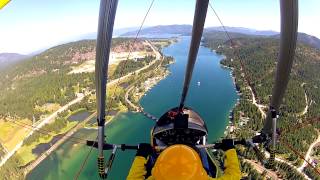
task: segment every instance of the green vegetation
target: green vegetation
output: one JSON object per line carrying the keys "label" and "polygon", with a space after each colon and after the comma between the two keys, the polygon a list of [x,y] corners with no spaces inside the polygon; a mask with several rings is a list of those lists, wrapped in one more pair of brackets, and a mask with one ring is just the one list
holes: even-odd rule
{"label": "green vegetation", "polygon": [[21,171],[21,170],[18,165],[19,165],[21,160],[20,159],[17,155],[15,155],[9,159],[0,169],[1,179],[4,180],[11,180],[13,179],[18,180],[22,180],[24,179],[23,174]]}
{"label": "green vegetation", "polygon": [[139,58],[135,60],[129,60],[121,61],[116,68],[114,72],[110,77],[110,80],[116,79],[125,75],[129,73],[139,69],[149,64],[153,60],[156,58],[153,56],[147,56],[144,58]]}
{"label": "green vegetation", "polygon": [[263,174],[262,175],[258,172],[255,169],[250,163],[246,162],[241,159],[240,158],[240,163],[242,175],[243,175],[242,179],[247,180],[252,180],[250,179],[259,180],[264,180],[265,178]]}
{"label": "green vegetation", "polygon": [[169,46],[170,44],[175,43],[178,41],[178,38],[166,39],[160,39],[154,38],[156,39],[151,39],[153,45],[159,50],[163,49],[164,48]]}
{"label": "green vegetation", "polygon": [[[70,114],[83,110],[93,112],[96,108],[94,89],[94,73],[85,73],[71,74],[72,67],[77,66],[88,60],[93,60],[95,57],[95,46],[96,42],[92,40],[86,40],[67,44],[54,47],[19,64],[0,73],[0,118],[11,117],[18,119],[25,118],[39,120],[45,115],[52,113],[53,109],[45,108],[53,103],[55,108],[66,104],[76,98],[76,93],[83,93],[87,94],[80,103],[73,104],[65,111],[59,114],[55,121],[46,125],[39,130],[44,133],[35,132],[25,140],[23,146],[17,154],[1,167],[0,173],[5,175],[4,179],[19,179],[21,172],[20,168],[33,160],[36,156],[31,152],[37,145],[51,141],[56,135],[66,133],[79,122],[71,122],[67,120]],[[107,97],[107,108],[110,112],[107,117],[108,121],[119,112],[126,110],[124,96],[126,91],[126,87],[117,86],[108,86]],[[110,75],[110,79],[115,79],[145,66],[149,64],[156,57],[148,55],[144,58],[121,61]],[[130,38],[115,38],[112,43],[114,51],[127,52],[130,48],[129,43],[134,41]],[[164,61],[157,61],[148,68],[138,73],[143,75],[164,63],[162,67],[165,67],[167,57]],[[150,47],[143,46],[142,40],[138,40],[138,45],[134,45],[133,49],[152,52]],[[135,76],[120,81],[130,85],[137,76]],[[4,153],[2,147],[0,149],[0,157]],[[20,160],[20,155],[24,156]]]}
{"label": "green vegetation", "polygon": [[34,143],[35,142],[39,142],[41,138],[46,137],[47,140],[48,138],[61,133],[62,131],[70,122],[64,117],[59,116],[56,119],[53,123],[48,124],[43,127],[38,131],[36,131],[24,141],[24,145],[26,145],[28,146]]}
{"label": "green vegetation", "polygon": [[27,79],[16,84],[14,89],[4,90],[0,98],[0,114],[3,116],[8,115],[13,116],[17,116],[21,118],[25,118],[32,119],[34,115],[35,120],[39,120],[43,112],[35,108],[37,106],[41,106],[47,103],[60,103],[58,104],[63,105],[72,100],[76,98],[75,93],[72,87],[79,85],[80,89],[84,89],[93,85],[92,80],[93,76],[88,74],[71,75],[59,74],[50,74],[46,75]]}
{"label": "green vegetation", "polygon": [[316,173],[314,169],[309,166],[307,166],[304,170],[305,174],[310,178],[314,180],[320,180],[320,178],[319,174]]}
{"label": "green vegetation", "polygon": [[5,154],[5,150],[1,143],[0,144],[0,160],[2,156],[3,157]]}
{"label": "green vegetation", "polygon": [[[234,122],[237,129],[234,136],[246,138],[251,137],[256,133],[260,131],[263,125],[263,118],[257,106],[253,105],[252,100],[252,92],[255,96],[258,104],[268,106],[273,85],[277,59],[279,51],[279,40],[277,39],[252,36],[231,33],[232,43],[228,40],[223,32],[204,33],[204,45],[225,56],[221,63],[225,66],[232,68],[235,79],[236,86],[239,91],[241,98],[234,110]],[[308,46],[304,44],[298,43],[288,88],[282,104],[280,108],[280,118],[278,122],[278,126],[282,132],[280,142],[285,142],[291,145],[295,149],[304,154],[307,150],[309,146],[317,137],[317,133],[316,129],[319,129],[320,103],[320,90],[318,87],[320,83],[320,76],[318,72],[320,68],[320,50]],[[297,165],[302,162],[295,153],[288,149],[283,143],[279,143],[277,153],[288,160]],[[283,177],[297,179],[302,178],[295,173],[289,176],[289,167],[279,162],[278,166],[281,171]],[[247,158],[252,159],[257,159],[253,153],[248,151],[242,154]],[[309,106],[305,113],[304,111],[307,103]],[[308,102],[304,99],[306,93]],[[250,92],[249,86],[253,89]]]}
{"label": "green vegetation", "polygon": [[[56,130],[55,130],[51,132],[46,132],[45,129],[49,128],[47,127],[42,128],[40,131],[35,131],[31,138],[26,139],[24,146],[19,149],[18,154],[21,158],[21,164],[18,166],[24,166],[26,165],[37,158],[37,156],[31,151],[34,149],[40,144],[48,143],[57,135],[61,135],[65,133],[71,129],[76,125],[77,125],[77,122],[66,122],[64,126],[59,125],[61,126],[61,127],[60,131]],[[50,124],[51,126],[56,123],[52,123],[54,124]]]}
{"label": "green vegetation", "polygon": [[52,48],[23,62],[12,68],[0,73],[0,95],[0,117],[11,116],[32,119],[34,116],[37,121],[43,113],[35,108],[37,106],[41,106],[47,103],[52,103],[54,102],[63,105],[75,98],[75,92],[73,87],[78,86],[82,91],[86,88],[93,88],[94,76],[88,73],[66,75],[71,69],[71,65],[75,63],[80,63],[86,60],[86,58],[75,58],[76,54],[92,52],[94,49],[95,41],[80,41],[78,42],[70,43]]}
{"label": "green vegetation", "polygon": [[[0,117],[12,116],[16,116],[20,118],[26,118],[39,120],[43,113],[34,107],[54,102],[63,105],[75,98],[75,93],[80,90],[80,92],[90,89],[94,89],[94,73],[67,74],[72,70],[72,66],[80,64],[87,60],[95,60],[95,50],[96,40],[84,40],[82,41],[74,42],[61,45],[48,49],[42,53],[20,63],[13,67],[0,72]],[[128,38],[115,38],[112,42],[113,49],[124,44],[128,47],[132,39]],[[130,63],[129,65],[137,67],[141,67],[141,62],[139,61],[140,64]],[[113,77],[119,77],[119,71],[113,74]]]}
{"label": "green vegetation", "polygon": [[284,163],[280,162],[276,162],[276,166],[275,168],[277,172],[282,179],[287,179],[304,180],[305,178],[303,176],[294,169],[288,165]]}
{"label": "green vegetation", "polygon": [[[166,68],[168,64],[173,63],[174,61],[173,57],[167,57],[167,56],[163,58],[164,59],[156,62],[146,69],[140,72],[138,76],[133,76],[130,81],[131,82],[132,82],[130,87],[125,88],[128,89],[132,86],[136,87],[131,91],[130,92],[128,98],[132,103],[139,107],[139,101],[142,95],[148,90],[146,86],[145,85],[145,81],[150,78],[154,78],[161,79],[166,76],[168,72]],[[129,107],[129,110],[133,110],[131,106],[126,102],[124,102],[127,107]]]}

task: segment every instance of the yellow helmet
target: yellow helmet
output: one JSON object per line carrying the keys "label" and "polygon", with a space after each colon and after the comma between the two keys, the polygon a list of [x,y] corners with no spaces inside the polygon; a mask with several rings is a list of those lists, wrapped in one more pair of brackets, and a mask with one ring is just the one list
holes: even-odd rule
{"label": "yellow helmet", "polygon": [[164,150],[157,159],[153,169],[152,170],[152,176],[157,180],[207,180],[208,176],[202,165],[201,159],[196,151],[190,147],[185,145],[172,145]]}

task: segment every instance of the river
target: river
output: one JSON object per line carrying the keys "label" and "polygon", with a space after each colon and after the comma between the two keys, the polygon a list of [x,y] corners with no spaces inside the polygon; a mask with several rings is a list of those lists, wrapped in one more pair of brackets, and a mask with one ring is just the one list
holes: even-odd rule
{"label": "river", "polygon": [[[229,112],[236,102],[237,96],[230,74],[230,70],[220,67],[220,61],[222,57],[216,54],[209,49],[204,47],[200,47],[197,60],[194,71],[189,93],[185,104],[199,113],[206,122],[209,131],[208,140],[210,142],[214,141],[222,136],[228,121]],[[190,41],[190,37],[181,37],[178,42],[163,49],[163,53],[168,56],[173,56],[175,60],[174,64],[169,65],[170,74],[155,86],[141,99],[140,103],[147,112],[159,117],[167,110],[178,105],[180,98]],[[44,179],[48,180],[65,179],[73,179],[79,168],[90,148],[79,144],[77,145],[70,141],[65,143],[53,153],[28,175],[26,179],[33,180]],[[150,138],[150,132],[153,122],[140,114],[128,112],[118,115],[106,128],[107,141],[113,143],[122,143],[135,144],[141,142],[149,142]],[[123,152],[119,150],[108,179],[125,179],[133,159],[135,152],[127,151]],[[97,167],[96,163],[97,151],[94,149],[79,179],[98,179],[97,174]],[[95,139],[96,131],[82,129],[74,135],[78,137]]]}

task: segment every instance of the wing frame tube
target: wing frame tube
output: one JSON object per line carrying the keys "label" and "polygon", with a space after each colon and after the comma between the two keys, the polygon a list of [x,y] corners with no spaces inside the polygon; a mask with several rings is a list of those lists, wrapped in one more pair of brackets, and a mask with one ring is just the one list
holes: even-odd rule
{"label": "wing frame tube", "polygon": [[183,108],[188,91],[194,67],[196,61],[199,48],[201,40],[204,27],[204,23],[205,23],[209,0],[197,0],[195,10],[193,24],[192,33],[192,37],[190,45],[188,57],[188,61],[186,69],[183,87],[179,109]]}
{"label": "wing frame tube", "polygon": [[[110,52],[112,37],[114,23],[118,2],[118,0],[101,0],[100,3],[99,17],[98,28],[97,40],[96,51],[95,76],[96,90],[97,112],[98,132],[98,150],[99,155],[98,155],[100,159],[104,158],[103,149],[104,151],[105,135],[104,127],[105,123],[105,117],[106,95],[106,87],[108,76],[107,76]],[[105,178],[103,171],[99,171],[100,177]]]}
{"label": "wing frame tube", "polygon": [[271,109],[274,108],[278,112],[289,81],[290,75],[291,70],[295,53],[297,37],[298,21],[298,0],[280,0],[281,22],[280,46],[280,50],[278,58],[276,75],[275,80],[275,84],[273,88],[269,111],[268,111],[264,126],[262,132],[262,133],[267,134],[272,134],[273,130],[272,129],[272,118]]}

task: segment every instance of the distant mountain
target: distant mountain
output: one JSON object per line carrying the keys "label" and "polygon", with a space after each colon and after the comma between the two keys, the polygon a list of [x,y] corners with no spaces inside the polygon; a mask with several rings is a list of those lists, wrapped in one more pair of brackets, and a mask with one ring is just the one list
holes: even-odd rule
{"label": "distant mountain", "polygon": [[299,33],[298,36],[298,41],[309,45],[316,48],[320,49],[320,39],[317,38],[317,37],[310,35],[309,35],[305,33]]}
{"label": "distant mountain", "polygon": [[[117,37],[121,35],[129,32],[136,31],[140,28],[136,27],[130,27],[128,28],[124,28],[114,29],[113,32],[113,37]],[[84,34],[71,38],[71,41],[77,41],[87,39],[96,39],[97,37],[97,32],[92,32],[90,33]],[[65,41],[64,43],[70,42],[70,39],[69,41]]]}
{"label": "distant mountain", "polygon": [[[279,38],[280,36],[279,32],[274,31],[270,31],[266,30],[267,31],[261,31],[247,28],[237,27],[226,27],[227,31],[233,33],[238,33],[236,37],[239,37],[240,34],[246,35],[261,36],[265,36],[270,37]],[[303,43],[312,47],[320,49],[320,39],[314,36],[306,34],[306,33],[299,32],[297,38],[298,42]],[[205,29],[205,33],[210,33],[217,31],[224,31],[224,30],[221,26],[219,27],[210,27]]]}
{"label": "distant mountain", "polygon": [[[174,24],[176,25],[161,25],[144,28],[140,32],[139,36],[147,36],[160,37],[165,34],[178,35],[190,35],[192,30],[192,25],[180,25]],[[278,32],[270,30],[257,30],[248,28],[240,27],[233,27],[225,26],[226,30],[228,31],[232,38],[247,37],[261,37],[263,36],[268,37],[279,38],[280,34]],[[320,39],[314,36],[303,33],[298,33],[298,42],[303,43],[312,47],[320,49]],[[219,39],[223,41],[225,37],[224,30],[222,26],[218,26],[216,27],[208,27],[204,29],[204,35],[209,33],[210,37],[215,37],[216,40]],[[134,36],[137,34],[138,28],[126,28],[122,29],[118,29],[114,30],[114,35],[127,36]],[[95,34],[94,38],[97,35]]]}
{"label": "distant mountain", "polygon": [[[190,25],[159,25],[157,26],[150,27],[144,28],[142,29],[139,35],[143,36],[146,35],[153,35],[170,34],[184,35],[188,35],[190,34],[192,30],[192,26]],[[123,34],[120,36],[133,36],[137,34],[138,30],[134,30],[136,31],[131,31]]]}
{"label": "distant mountain", "polygon": [[[190,35],[192,30],[192,26],[190,25],[157,25],[159,26],[148,27],[141,30],[140,35],[141,36],[153,35],[154,36],[166,34],[186,35]],[[226,26],[227,31],[231,34],[232,34],[231,38],[246,37],[250,36],[253,37],[259,37],[263,36],[268,37],[279,38],[279,32],[274,31],[270,30],[257,30],[248,28],[240,27],[232,27]],[[298,36],[298,42],[300,42],[308,45],[312,47],[320,49],[320,39],[314,36],[303,33],[299,33]],[[205,28],[204,33],[204,35],[209,33],[212,38],[215,33],[215,36],[220,36],[221,38],[219,39],[223,40],[224,35],[225,36],[223,27],[219,26],[215,27],[209,27]],[[122,36],[134,36],[137,34],[137,30],[133,30],[135,31],[130,31],[120,35]],[[130,28],[126,29],[130,30]]]}
{"label": "distant mountain", "polygon": [[[298,35],[298,42],[302,43],[315,48],[320,49],[320,39],[314,36],[304,33],[299,32]],[[278,39],[279,37],[280,39],[280,34],[276,34],[278,35],[274,35],[273,37]]]}
{"label": "distant mountain", "polygon": [[16,53],[0,53],[0,69],[7,67],[10,65],[14,64],[28,57],[28,56]]}
{"label": "distant mountain", "polygon": [[[188,35],[190,34],[192,30],[192,26],[190,25],[158,25],[160,26],[155,26],[142,29],[140,33],[140,35],[149,35],[168,34],[173,34]],[[273,31],[269,30],[261,31],[247,28],[239,27],[226,27],[227,31],[230,32],[239,33],[249,35],[266,36],[270,36],[275,35],[280,33]],[[220,26],[216,27],[211,27],[205,28],[204,32],[219,31],[224,31],[224,29]],[[133,31],[130,31],[120,35],[123,36],[133,36],[137,34],[137,30]]]}
{"label": "distant mountain", "polygon": [[[320,39],[319,39],[316,37],[311,35],[307,35],[309,34],[299,32],[297,38],[298,42],[303,43],[310,46],[315,48],[320,49]],[[279,38],[280,36],[280,34],[276,35],[272,37]]]}
{"label": "distant mountain", "polygon": [[[280,33],[275,31],[269,30],[257,30],[248,28],[240,27],[233,27],[225,26],[226,30],[229,32],[239,33],[244,34],[250,35],[263,36],[270,36],[275,35]],[[222,26],[218,26],[216,27],[211,27],[205,28],[206,33],[207,32],[214,31],[224,31],[224,30]]]}
{"label": "distant mountain", "polygon": [[113,32],[113,36],[118,37],[116,36],[121,36],[121,35],[129,32],[136,31],[140,28],[138,27],[130,27],[128,28],[124,28],[114,29]]}

